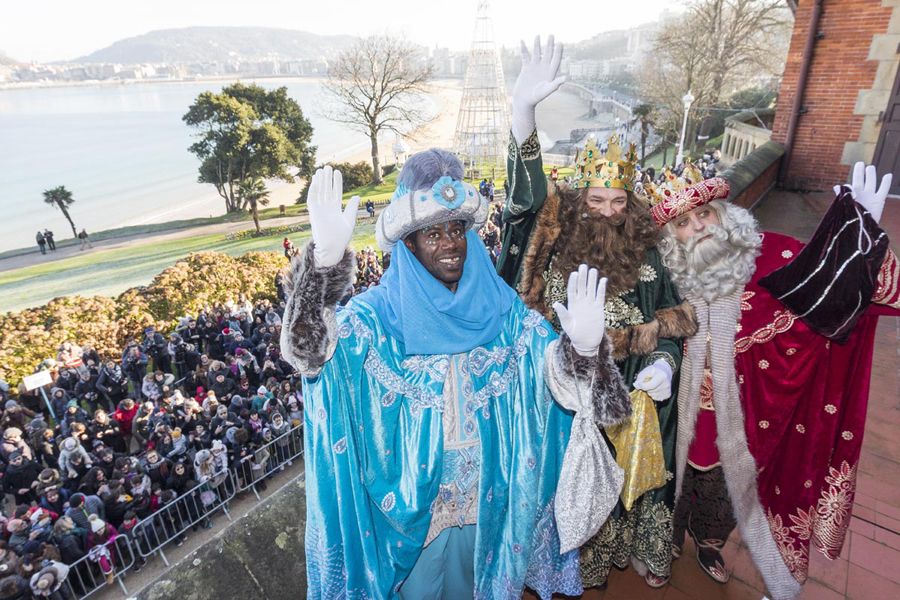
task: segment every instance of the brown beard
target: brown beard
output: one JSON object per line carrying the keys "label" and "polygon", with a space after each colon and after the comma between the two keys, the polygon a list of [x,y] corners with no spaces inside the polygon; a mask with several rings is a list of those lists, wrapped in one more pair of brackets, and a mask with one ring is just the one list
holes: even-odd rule
{"label": "brown beard", "polygon": [[638,280],[640,267],[645,261],[647,251],[658,243],[661,234],[649,214],[632,192],[628,192],[628,201],[624,213],[608,217],[592,214],[586,206],[584,191],[561,188],[560,222],[563,230],[554,247],[553,267],[566,278],[583,263],[599,270],[600,277],[608,277],[608,295],[613,296],[635,288]]}

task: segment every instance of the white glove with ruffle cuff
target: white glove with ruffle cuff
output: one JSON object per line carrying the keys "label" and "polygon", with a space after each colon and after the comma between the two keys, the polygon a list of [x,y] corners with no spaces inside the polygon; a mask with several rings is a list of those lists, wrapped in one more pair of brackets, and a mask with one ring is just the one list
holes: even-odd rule
{"label": "white glove with ruffle cuff", "polygon": [[643,369],[637,376],[633,385],[634,389],[645,391],[654,401],[660,402],[668,399],[672,396],[671,385],[673,374],[671,367],[666,360],[660,359]]}

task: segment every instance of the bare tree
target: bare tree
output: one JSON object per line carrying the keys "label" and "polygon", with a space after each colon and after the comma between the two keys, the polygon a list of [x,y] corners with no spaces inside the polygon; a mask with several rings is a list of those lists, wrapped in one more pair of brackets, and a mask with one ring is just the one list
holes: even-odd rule
{"label": "bare tree", "polygon": [[642,92],[669,118],[680,122],[683,111],[680,98],[690,90],[695,98],[690,129],[695,129],[699,120],[699,136],[708,136],[711,122],[708,107],[717,107],[733,93],[744,87],[779,78],[783,71],[794,18],[783,0],[690,0],[682,18],[666,27],[660,32],[655,45],[655,61],[649,61],[642,74]]}
{"label": "bare tree", "polygon": [[341,54],[329,67],[328,78],[324,86],[329,103],[319,103],[319,113],[330,120],[347,125],[366,134],[371,141],[372,161],[376,185],[384,182],[379,158],[378,137],[382,131],[408,135],[428,121],[420,96],[428,90],[427,85],[433,75],[433,67],[418,60],[418,50],[404,39],[387,35],[377,35],[362,39]]}

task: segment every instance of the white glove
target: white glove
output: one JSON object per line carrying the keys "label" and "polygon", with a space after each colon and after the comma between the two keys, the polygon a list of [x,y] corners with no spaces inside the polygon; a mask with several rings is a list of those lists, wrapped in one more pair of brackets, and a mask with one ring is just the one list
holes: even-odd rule
{"label": "white glove", "polygon": [[545,51],[541,52],[540,36],[535,36],[533,54],[529,53],[524,41],[520,42],[522,68],[515,84],[513,92],[512,129],[513,135],[520,146],[535,129],[535,109],[537,105],[560,87],[565,80],[565,76],[558,76],[563,50],[563,44],[554,44],[554,36],[550,34]]}
{"label": "white glove", "polygon": [[348,202],[346,207],[342,212],[342,174],[338,171],[334,171],[330,165],[315,172],[311,181],[307,200],[316,264],[320,269],[336,265],[343,257],[354,231],[360,197],[354,195]]}
{"label": "white glove", "polygon": [[596,269],[588,269],[587,265],[582,264],[577,271],[571,273],[568,281],[567,294],[568,308],[557,302],[553,304],[563,329],[569,337],[576,352],[584,356],[592,356],[596,354],[605,334],[605,298],[607,279],[602,277],[598,282],[598,273]]}
{"label": "white glove", "polygon": [[[881,185],[876,192],[877,178],[876,167],[872,165],[866,167],[863,161],[855,163],[852,179],[850,186],[852,197],[869,212],[876,222],[880,222],[887,196],[891,187],[893,174],[889,173],[882,178]],[[834,186],[835,195],[840,194],[841,186]]]}
{"label": "white glove", "polygon": [[663,401],[671,397],[671,385],[673,374],[671,367],[667,361],[660,359],[653,364],[646,367],[638,374],[633,385],[634,389],[645,391],[653,400],[658,402]]}

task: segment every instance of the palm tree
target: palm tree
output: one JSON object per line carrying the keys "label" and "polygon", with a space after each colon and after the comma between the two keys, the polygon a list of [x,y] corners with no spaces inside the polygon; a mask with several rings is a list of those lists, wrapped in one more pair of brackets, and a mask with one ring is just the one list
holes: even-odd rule
{"label": "palm tree", "polygon": [[63,186],[59,186],[49,190],[45,190],[43,193],[45,203],[52,205],[60,209],[69,222],[73,232],[73,236],[77,238],[76,228],[68,211],[67,208],[72,205],[74,201],[72,193]]}
{"label": "palm tree", "polygon": [[265,206],[269,203],[268,195],[269,191],[266,189],[265,184],[261,178],[249,178],[241,182],[238,187],[238,195],[244,207],[249,206],[257,232],[258,234],[261,230],[258,213],[258,205]]}
{"label": "palm tree", "polygon": [[633,119],[631,123],[635,124],[640,123],[641,127],[641,157],[640,164],[643,169],[645,162],[646,141],[649,134],[649,127],[653,124],[654,116],[654,106],[647,104],[640,104],[632,110]]}

